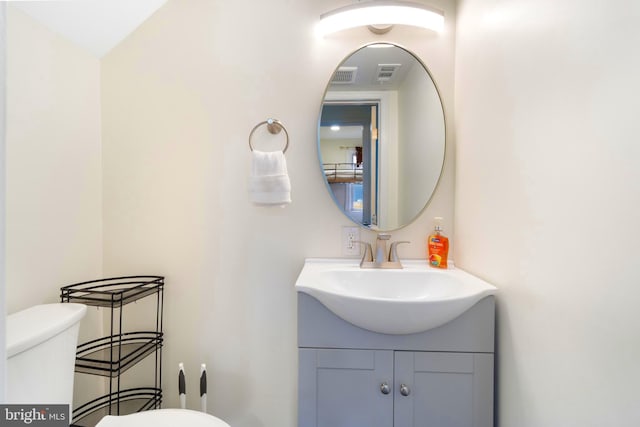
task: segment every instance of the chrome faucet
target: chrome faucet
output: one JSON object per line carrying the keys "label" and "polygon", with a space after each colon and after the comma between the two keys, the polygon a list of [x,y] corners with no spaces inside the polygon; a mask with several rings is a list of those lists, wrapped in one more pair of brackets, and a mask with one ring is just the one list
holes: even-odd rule
{"label": "chrome faucet", "polygon": [[375,256],[370,244],[366,242],[360,241],[358,242],[364,245],[364,253],[360,265],[361,268],[373,268],[396,269],[401,269],[402,267],[400,260],[397,254],[397,245],[403,243],[411,243],[408,241],[400,241],[392,242],[387,257],[387,250],[386,246],[387,242],[391,237],[391,235],[387,233],[381,233],[377,235],[376,243]]}

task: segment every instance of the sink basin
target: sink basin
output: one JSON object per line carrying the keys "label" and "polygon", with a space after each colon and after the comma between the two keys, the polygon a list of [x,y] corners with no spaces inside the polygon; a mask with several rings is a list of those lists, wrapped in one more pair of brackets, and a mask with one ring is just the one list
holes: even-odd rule
{"label": "sink basin", "polygon": [[375,332],[389,334],[409,334],[421,332],[443,325],[461,315],[484,297],[495,294],[497,289],[490,284],[457,268],[441,269],[430,268],[425,261],[402,261],[404,269],[361,269],[356,260],[332,259],[307,259],[295,285],[296,290],[314,297],[332,312],[341,318],[359,327]]}

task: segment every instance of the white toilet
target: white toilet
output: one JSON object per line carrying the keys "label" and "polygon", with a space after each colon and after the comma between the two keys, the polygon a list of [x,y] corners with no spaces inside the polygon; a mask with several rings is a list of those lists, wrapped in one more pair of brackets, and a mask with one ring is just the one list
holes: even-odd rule
{"label": "white toilet", "polygon": [[7,355],[7,372],[6,399],[7,403],[22,404],[67,404],[71,407],[73,396],[73,378],[79,323],[86,313],[86,306],[79,304],[65,304],[60,303],[34,306],[19,312],[7,316],[6,333]]}
{"label": "white toilet", "polygon": [[[6,403],[25,404],[68,404],[71,409],[73,397],[73,383],[79,323],[86,313],[86,306],[81,304],[67,303],[34,306],[19,312],[7,316],[7,376]],[[179,426],[198,427],[230,427],[223,421],[206,413],[180,409],[159,409],[122,416],[106,416],[96,425],[100,427],[147,427]]]}
{"label": "white toilet", "polygon": [[95,427],[173,427],[177,426],[192,427],[230,427],[227,423],[215,417],[205,413],[184,409],[160,409],[156,410],[145,411],[123,416],[105,416]]}

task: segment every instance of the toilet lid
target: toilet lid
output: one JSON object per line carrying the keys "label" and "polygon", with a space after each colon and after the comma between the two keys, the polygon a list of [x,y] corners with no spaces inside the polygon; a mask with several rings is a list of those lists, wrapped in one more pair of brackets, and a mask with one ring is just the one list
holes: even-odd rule
{"label": "toilet lid", "polygon": [[201,427],[229,427],[228,424],[216,417],[205,413],[184,409],[158,409],[121,416],[105,416],[95,427],[173,427],[178,426]]}

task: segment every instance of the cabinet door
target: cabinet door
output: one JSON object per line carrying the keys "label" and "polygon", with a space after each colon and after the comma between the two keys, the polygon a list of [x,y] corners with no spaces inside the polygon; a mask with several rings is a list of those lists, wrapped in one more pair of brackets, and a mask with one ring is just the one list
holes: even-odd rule
{"label": "cabinet door", "polygon": [[[298,427],[393,427],[393,351],[326,349],[301,348],[299,352],[299,384]],[[381,385],[387,383],[390,391],[386,394],[381,390]]]}
{"label": "cabinet door", "polygon": [[442,427],[493,427],[493,354],[409,352],[397,351],[395,355],[395,377],[394,392],[395,398],[394,427],[423,427],[427,426]]}

